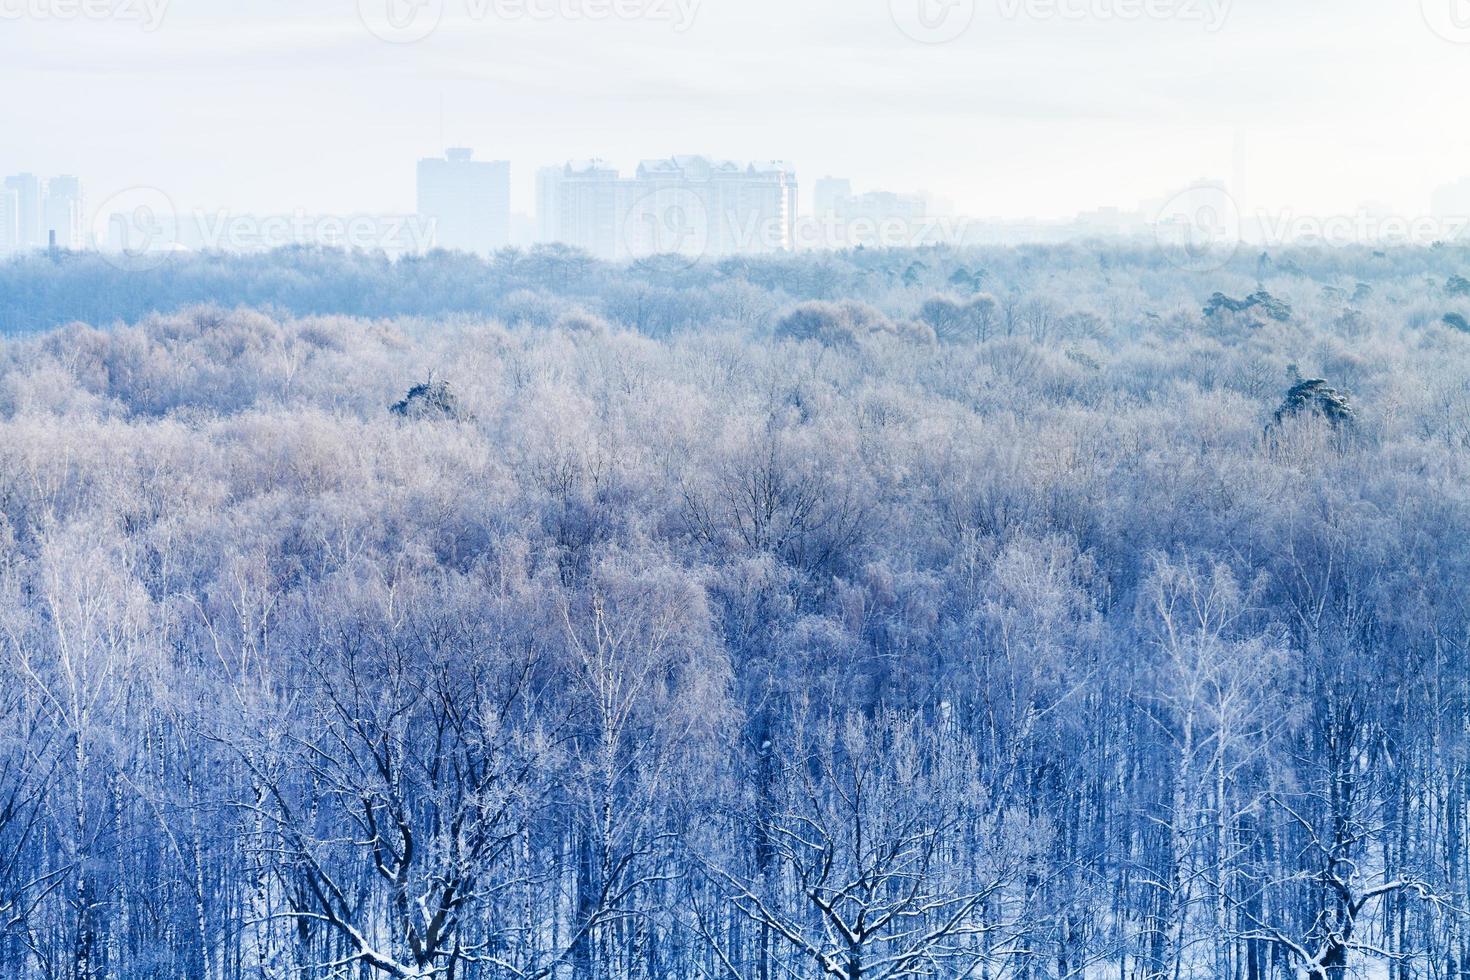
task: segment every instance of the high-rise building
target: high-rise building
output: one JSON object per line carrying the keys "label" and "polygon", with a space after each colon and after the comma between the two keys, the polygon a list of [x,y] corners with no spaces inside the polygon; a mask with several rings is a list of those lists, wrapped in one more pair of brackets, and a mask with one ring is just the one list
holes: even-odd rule
{"label": "high-rise building", "polygon": [[625,224],[628,252],[635,255],[657,251],[692,252],[714,255],[751,254],[789,250],[794,244],[797,188],[794,170],[780,162],[743,165],[699,156],[678,156],[640,163]]}
{"label": "high-rise building", "polygon": [[815,216],[818,222],[818,240],[814,243],[830,247],[876,246],[881,247],[911,246],[922,243],[929,212],[928,200],[922,195],[876,191],[854,194],[848,179],[828,177],[817,182],[814,195]]}
{"label": "high-rise building", "polygon": [[66,175],[52,178],[46,182],[43,216],[44,220],[43,234],[49,244],[52,235],[57,246],[64,249],[80,249],[84,242],[81,184],[75,176]]}
{"label": "high-rise building", "polygon": [[34,175],[27,173],[5,177],[4,188],[14,194],[16,210],[16,249],[27,249],[43,247],[47,241],[44,225],[42,181]]}
{"label": "high-rise building", "polygon": [[418,213],[434,222],[436,247],[484,255],[507,246],[510,235],[510,163],[503,161],[474,161],[471,148],[450,148],[445,157],[419,160],[417,171]]}
{"label": "high-rise building", "polygon": [[561,177],[567,167],[561,166],[549,166],[538,169],[536,181],[536,203],[537,241],[542,242],[555,242],[561,240],[560,231],[560,209]]}
{"label": "high-rise building", "polygon": [[753,209],[761,215],[761,221],[769,226],[771,234],[741,251],[793,251],[796,247],[798,208],[798,186],[794,168],[784,161],[770,161],[751,165],[747,171],[742,207]]}
{"label": "high-rise building", "polygon": [[692,155],[642,161],[632,179],[622,178],[615,168],[595,159],[540,171],[538,183],[542,239],[574,245],[605,259],[619,260],[668,253],[703,255],[755,254],[787,250],[794,248],[797,186],[794,171],[783,163],[741,164]]}
{"label": "high-rise building", "polygon": [[[873,191],[844,199],[839,208],[839,215],[854,238],[854,244],[911,244],[907,237],[913,228],[925,219],[928,209],[927,202],[922,196],[881,191]],[[898,242],[886,242],[885,237],[898,236]]]}
{"label": "high-rise building", "polygon": [[538,174],[538,193],[540,236],[543,241],[574,245],[602,258],[613,259],[621,256],[622,225],[627,204],[628,188],[616,169],[600,159],[570,162],[560,167],[543,168]]}
{"label": "high-rise building", "polygon": [[12,252],[20,248],[19,239],[19,198],[16,192],[8,187],[0,186],[0,254]]}
{"label": "high-rise building", "polygon": [[820,219],[826,220],[836,216],[840,202],[852,196],[852,185],[849,179],[828,176],[817,180],[814,185],[814,213]]}

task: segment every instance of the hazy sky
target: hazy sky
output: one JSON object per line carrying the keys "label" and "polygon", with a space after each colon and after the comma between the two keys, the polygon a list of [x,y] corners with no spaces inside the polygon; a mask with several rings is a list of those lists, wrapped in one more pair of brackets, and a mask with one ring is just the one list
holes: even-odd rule
{"label": "hazy sky", "polygon": [[[1057,217],[1101,205],[1132,205],[1201,177],[1238,178],[1245,206],[1334,214],[1372,200],[1411,215],[1425,211],[1432,188],[1470,172],[1470,135],[1463,106],[1470,87],[1470,0],[973,0],[581,0],[416,0],[0,0],[0,172],[77,173],[92,205],[132,184],[159,187],[182,208],[332,212],[412,209],[414,160],[448,143],[475,146],[480,157],[512,160],[517,209],[532,210],[535,167],[571,157],[602,156],[628,170],[641,158],[683,152],[792,161],[807,193],[818,175],[849,175],[859,189],[930,190],[974,215]],[[426,18],[406,21],[412,34],[438,27],[414,44],[376,38],[387,2]]]}

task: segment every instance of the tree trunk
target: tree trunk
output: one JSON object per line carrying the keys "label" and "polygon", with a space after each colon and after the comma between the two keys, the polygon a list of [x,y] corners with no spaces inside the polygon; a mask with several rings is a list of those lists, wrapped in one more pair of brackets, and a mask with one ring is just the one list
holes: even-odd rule
{"label": "tree trunk", "polygon": [[[595,912],[593,896],[596,887],[594,866],[596,862],[595,850],[589,835],[582,831],[577,842],[574,929],[581,929]],[[571,958],[574,980],[595,980],[594,947],[593,930],[587,929],[576,939]]]}

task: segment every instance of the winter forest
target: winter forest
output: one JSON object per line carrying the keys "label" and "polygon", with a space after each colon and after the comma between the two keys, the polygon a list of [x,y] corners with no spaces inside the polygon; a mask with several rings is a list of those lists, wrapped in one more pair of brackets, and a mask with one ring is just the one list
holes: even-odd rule
{"label": "winter forest", "polygon": [[566,248],[399,259],[300,248],[258,256],[180,255],[153,269],[117,269],[94,254],[40,254],[0,264],[0,926],[0,978],[39,980],[1466,980],[1470,955],[1470,249],[1303,248],[1246,254],[1205,272],[1155,247],[1085,244],[1041,248],[878,250],[771,258],[605,264]]}

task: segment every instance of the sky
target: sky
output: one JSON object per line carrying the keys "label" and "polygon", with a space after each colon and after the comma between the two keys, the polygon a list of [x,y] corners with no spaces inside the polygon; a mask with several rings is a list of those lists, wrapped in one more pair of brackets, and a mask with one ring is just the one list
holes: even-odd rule
{"label": "sky", "polygon": [[412,211],[415,160],[453,144],[475,147],[478,158],[511,160],[516,210],[533,211],[535,168],[571,158],[602,157],[630,172],[639,159],[682,153],[792,162],[806,194],[821,175],[849,176],[858,190],[928,191],[973,216],[1057,218],[1104,206],[1132,207],[1203,178],[1225,179],[1244,208],[1335,215],[1372,202],[1403,215],[1426,213],[1433,188],[1470,174],[1470,135],[1462,108],[1470,83],[1470,0],[0,0],[0,172],[77,173],[93,206],[130,187],[158,188],[181,209],[226,209],[242,213]]}

